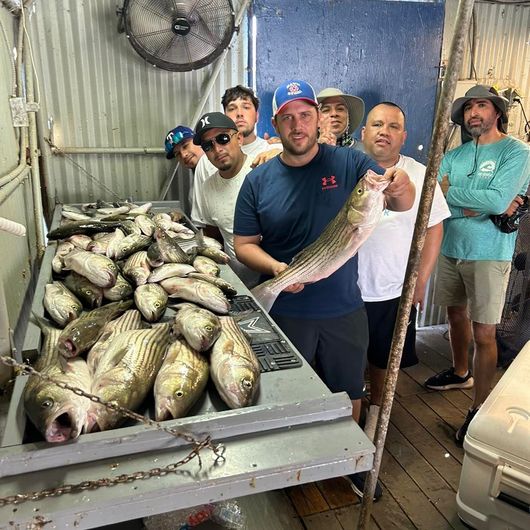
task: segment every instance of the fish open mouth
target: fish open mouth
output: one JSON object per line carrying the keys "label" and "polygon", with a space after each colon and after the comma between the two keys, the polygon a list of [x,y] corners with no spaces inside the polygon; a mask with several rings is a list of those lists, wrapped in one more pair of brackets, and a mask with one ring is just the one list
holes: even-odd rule
{"label": "fish open mouth", "polygon": [[162,408],[157,410],[156,413],[156,420],[160,422],[169,420],[173,419],[173,416],[171,412],[168,407],[164,407]]}
{"label": "fish open mouth", "polygon": [[45,436],[47,442],[58,443],[66,441],[72,438],[76,438],[78,434],[74,419],[68,411],[65,411],[57,416],[51,423],[47,429]]}
{"label": "fish open mouth", "polygon": [[76,355],[77,351],[76,345],[69,339],[67,339],[63,341],[63,343],[64,349],[67,355],[68,356],[72,357]]}

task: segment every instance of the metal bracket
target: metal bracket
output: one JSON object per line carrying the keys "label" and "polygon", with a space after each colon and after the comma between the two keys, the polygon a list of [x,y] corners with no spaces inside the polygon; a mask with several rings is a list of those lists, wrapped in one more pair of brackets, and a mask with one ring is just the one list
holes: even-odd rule
{"label": "metal bracket", "polygon": [[28,112],[38,112],[40,108],[38,103],[35,102],[29,103],[26,102],[25,98],[21,97],[11,97],[9,101],[10,103],[11,112],[13,125],[15,127],[28,127],[29,125]]}

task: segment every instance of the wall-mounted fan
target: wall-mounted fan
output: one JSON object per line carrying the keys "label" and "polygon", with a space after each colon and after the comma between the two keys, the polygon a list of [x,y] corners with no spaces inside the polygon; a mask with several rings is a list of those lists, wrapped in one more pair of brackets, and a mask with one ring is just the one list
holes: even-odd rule
{"label": "wall-mounted fan", "polygon": [[215,60],[230,43],[234,29],[234,11],[230,0],[125,0],[121,13],[124,29],[133,47],[139,55],[152,64],[163,69],[173,71],[189,71],[203,67]]}

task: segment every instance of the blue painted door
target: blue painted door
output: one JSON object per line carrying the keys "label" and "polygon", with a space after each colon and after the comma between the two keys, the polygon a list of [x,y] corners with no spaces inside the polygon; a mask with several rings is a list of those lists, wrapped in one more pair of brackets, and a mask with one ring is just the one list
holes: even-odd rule
{"label": "blue painted door", "polygon": [[380,101],[394,101],[406,111],[408,138],[403,152],[425,163],[431,138],[441,50],[444,14],[444,1],[411,2],[372,0],[254,0],[252,10],[256,20],[255,80],[257,92],[262,102],[257,133],[274,133],[271,123],[271,106],[273,90],[286,79],[298,78],[310,82],[317,92],[326,87],[336,87],[347,93],[362,97],[368,110]]}

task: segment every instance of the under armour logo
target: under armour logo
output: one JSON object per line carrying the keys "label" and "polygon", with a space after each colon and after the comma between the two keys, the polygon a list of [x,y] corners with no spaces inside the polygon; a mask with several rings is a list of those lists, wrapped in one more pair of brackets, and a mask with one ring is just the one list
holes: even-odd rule
{"label": "under armour logo", "polygon": [[207,116],[201,119],[201,128],[203,128],[207,125],[210,125],[209,118],[209,116]]}
{"label": "under armour logo", "polygon": [[326,177],[322,177],[321,181],[322,183],[322,190],[330,189],[338,187],[337,186],[337,184],[336,177],[332,175],[333,176]]}

